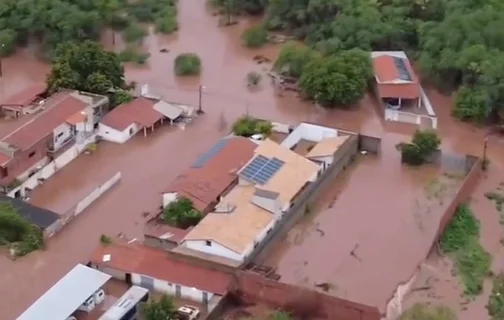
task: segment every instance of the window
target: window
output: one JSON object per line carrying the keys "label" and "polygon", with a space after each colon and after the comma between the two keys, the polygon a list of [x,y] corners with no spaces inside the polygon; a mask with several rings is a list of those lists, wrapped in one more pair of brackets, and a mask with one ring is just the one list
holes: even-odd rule
{"label": "window", "polygon": [[206,246],[211,246],[212,244],[210,240],[206,240]]}
{"label": "window", "polygon": [[132,128],[130,128],[129,133],[131,135],[133,135],[134,131],[134,129]]}
{"label": "window", "polygon": [[29,153],[28,157],[30,158],[34,156],[36,152],[34,151],[33,151]]}
{"label": "window", "polygon": [[64,132],[60,132],[57,136],[57,138],[59,138],[63,136]]}

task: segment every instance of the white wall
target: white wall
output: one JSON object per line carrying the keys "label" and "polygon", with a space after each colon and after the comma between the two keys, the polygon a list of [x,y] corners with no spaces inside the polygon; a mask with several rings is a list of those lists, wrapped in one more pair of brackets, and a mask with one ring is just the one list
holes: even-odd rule
{"label": "white wall", "polygon": [[293,147],[302,139],[310,141],[319,142],[325,138],[334,137],[338,136],[338,132],[336,129],[315,125],[306,123],[302,123],[297,127],[296,127],[292,133],[281,143],[281,146],[291,149]]}
{"label": "white wall", "polygon": [[[99,123],[98,131],[98,135],[102,138],[107,141],[118,143],[124,143],[137,133],[140,129],[138,125],[134,123],[129,126],[123,131],[119,131],[103,124]],[[130,134],[130,130],[133,132]]]}
{"label": "white wall", "polygon": [[181,245],[182,246],[194,250],[205,253],[223,257],[237,261],[243,261],[245,255],[236,252],[214,241],[211,241],[211,245],[207,246],[205,240],[184,240]]}
{"label": "white wall", "polygon": [[251,200],[251,202],[260,208],[261,208],[269,212],[273,215],[277,215],[280,214],[281,208],[281,206],[278,200],[279,199],[271,199],[254,195]]}
{"label": "white wall", "polygon": [[[189,287],[174,283],[171,283],[167,281],[154,278],[154,290],[161,293],[164,293],[171,296],[176,296],[176,287],[179,286],[180,288],[180,295],[178,298],[188,299],[199,303],[203,302],[203,290],[196,288]],[[141,284],[141,276],[153,278],[147,275],[143,275],[132,273],[132,284],[140,286]],[[213,293],[207,292],[207,299],[210,300],[214,295]]]}
{"label": "white wall", "polygon": [[72,134],[70,125],[66,123],[62,123],[52,131],[54,136],[53,141],[55,150],[59,149],[66,140],[71,137]]}
{"label": "white wall", "polygon": [[90,132],[94,131],[94,122],[93,124],[94,116],[94,109],[92,106],[88,106],[83,112],[85,113],[86,117],[86,118],[85,122],[77,124],[77,130],[79,131],[83,131]]}
{"label": "white wall", "polygon": [[163,207],[165,207],[170,203],[176,200],[177,198],[177,193],[163,193],[162,202],[163,203]]}
{"label": "white wall", "polygon": [[324,167],[321,163],[320,167],[323,168],[324,172],[333,162],[334,158],[333,156],[321,156],[319,157],[310,157],[310,159],[317,161],[317,164],[319,164],[318,162],[325,164],[325,166]]}
{"label": "white wall", "polygon": [[52,162],[48,163],[44,162],[46,165],[40,170],[32,176],[26,180],[19,186],[11,190],[7,195],[14,198],[15,193],[19,190],[21,191],[21,196],[25,196],[25,188],[33,189],[37,186],[42,183],[39,179],[45,180],[52,176],[55,172],[61,169],[83,152],[87,148],[88,144],[96,142],[96,135],[92,135],[82,142],[80,143],[76,143],[70,148],[63,153]]}

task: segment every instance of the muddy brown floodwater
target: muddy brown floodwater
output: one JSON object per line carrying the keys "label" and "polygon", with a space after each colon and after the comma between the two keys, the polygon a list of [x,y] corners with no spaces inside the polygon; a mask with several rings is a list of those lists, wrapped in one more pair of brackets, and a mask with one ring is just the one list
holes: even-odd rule
{"label": "muddy brown floodwater", "polygon": [[[217,27],[219,18],[211,15],[203,0],[180,0],[179,5],[179,32],[172,36],[158,36],[151,34],[145,40],[144,47],[151,55],[147,66],[126,65],[126,79],[148,84],[170,101],[194,105],[198,103],[198,85],[204,85],[203,108],[207,113],[182,130],[175,128],[160,128],[147,138],[139,136],[123,145],[100,143],[97,152],[89,156],[82,156],[61,171],[34,192],[32,199],[34,203],[59,211],[67,210],[83,195],[119,170],[123,176],[121,182],[72,222],[48,243],[47,250],[33,253],[16,261],[0,255],[0,282],[2,319],[13,319],[77,263],[85,261],[97,243],[101,234],[115,235],[121,231],[131,238],[142,237],[142,212],[152,210],[160,205],[160,193],[173,177],[187,166],[220,136],[224,134],[221,123],[223,118],[230,125],[237,116],[247,113],[255,116],[293,124],[303,121],[313,122],[379,136],[390,146],[401,140],[407,140],[412,128],[382,123],[369,97],[365,98],[350,111],[338,110],[320,110],[307,103],[299,101],[292,93],[278,98],[264,73],[269,66],[255,64],[252,59],[254,55],[261,54],[273,60],[278,52],[278,46],[270,46],[257,50],[246,50],[240,44],[240,36],[247,22],[228,28]],[[450,150],[481,155],[484,131],[453,122],[450,116],[451,99],[429,90],[429,95],[440,118],[440,132],[443,137],[443,147]],[[36,60],[28,50],[21,50],[14,56],[2,60],[4,74],[0,81],[0,100],[14,93],[28,85],[45,79],[49,66]],[[502,251],[498,242],[501,230],[493,225],[496,213],[492,206],[477,204],[477,213],[482,222],[484,247],[493,253]],[[202,58],[202,77],[178,80],[173,76],[173,61],[176,55],[183,52],[195,52]],[[504,144],[496,138],[490,140],[488,152],[494,173],[491,179],[483,179],[475,197],[483,204],[482,193],[495,186],[493,179],[504,172]],[[245,87],[245,75],[251,71],[263,72],[261,88],[252,93]],[[298,251],[297,261],[320,249],[314,242]],[[116,48],[111,47],[111,33],[104,35],[104,42],[111,49],[120,50],[121,44],[117,36]],[[326,217],[324,224],[331,225],[336,221]],[[395,163],[382,165],[391,172]],[[380,182],[372,181],[372,185],[380,188]],[[162,48],[169,49],[168,53],[159,52]]]}

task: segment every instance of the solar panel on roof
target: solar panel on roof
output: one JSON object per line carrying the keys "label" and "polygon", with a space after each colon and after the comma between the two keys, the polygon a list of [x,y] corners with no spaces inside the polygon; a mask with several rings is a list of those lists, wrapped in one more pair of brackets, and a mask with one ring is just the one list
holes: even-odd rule
{"label": "solar panel on roof", "polygon": [[199,168],[203,167],[206,163],[207,162],[222,150],[227,144],[228,143],[228,139],[220,139],[215,145],[202,155],[195,161],[191,167],[194,168]]}
{"label": "solar panel on roof", "polygon": [[410,73],[406,65],[405,59],[397,57],[393,57],[394,63],[399,74],[399,78],[402,80],[407,81],[412,81],[412,78]]}
{"label": "solar panel on roof", "polygon": [[272,176],[277,173],[280,168],[284,165],[283,161],[276,158],[269,159],[261,155],[259,155],[251,161],[241,172],[240,174],[242,177],[255,183],[263,185],[267,183]]}

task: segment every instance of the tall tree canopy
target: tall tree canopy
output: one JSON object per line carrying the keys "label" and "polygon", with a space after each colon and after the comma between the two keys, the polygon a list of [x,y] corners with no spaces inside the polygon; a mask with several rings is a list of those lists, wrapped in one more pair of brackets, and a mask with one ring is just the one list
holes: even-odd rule
{"label": "tall tree canopy", "polygon": [[[270,0],[268,3],[256,0],[233,0],[234,7],[246,11],[246,7],[257,5],[266,12],[266,26],[271,30],[277,30],[290,33],[324,55],[338,54],[342,51],[357,48],[368,51],[377,50],[405,50],[412,60],[417,60],[422,74],[447,89],[457,90],[454,115],[462,119],[482,121],[498,115],[504,115],[504,27],[504,2],[496,0],[361,0]],[[303,55],[299,54],[292,64],[293,75],[299,76]],[[285,56],[278,59],[285,62]]]}
{"label": "tall tree canopy", "polygon": [[72,89],[80,90],[100,94],[107,94],[112,89],[125,87],[124,74],[124,70],[120,62],[118,57],[115,53],[106,51],[98,43],[88,40],[79,43],[73,42],[62,43],[55,51],[52,68],[50,75],[48,76],[47,83],[50,90],[55,90],[62,87]]}

